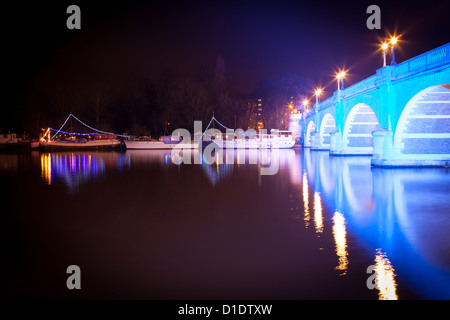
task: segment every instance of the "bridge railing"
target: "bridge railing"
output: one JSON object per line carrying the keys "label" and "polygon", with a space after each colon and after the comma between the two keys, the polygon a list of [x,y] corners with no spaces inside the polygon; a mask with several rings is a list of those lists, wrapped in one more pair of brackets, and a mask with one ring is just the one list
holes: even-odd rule
{"label": "bridge railing", "polygon": [[347,97],[360,92],[367,89],[371,89],[375,87],[376,86],[375,82],[376,82],[377,75],[375,74],[347,88],[343,90],[344,97]]}
{"label": "bridge railing", "polygon": [[397,77],[402,77],[412,73],[425,70],[435,66],[437,64],[445,64],[445,62],[450,62],[450,43],[447,44],[415,57],[401,63],[397,65],[396,69],[396,73]]}
{"label": "bridge railing", "polygon": [[[322,110],[333,106],[335,105],[337,101],[335,95],[334,95],[319,103],[319,107],[318,110]],[[317,111],[317,105],[315,103],[314,107],[316,108]]]}

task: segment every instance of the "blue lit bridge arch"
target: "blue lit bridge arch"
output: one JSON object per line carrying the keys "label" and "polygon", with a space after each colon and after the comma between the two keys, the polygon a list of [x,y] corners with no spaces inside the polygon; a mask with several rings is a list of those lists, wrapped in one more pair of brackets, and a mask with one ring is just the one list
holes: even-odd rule
{"label": "blue lit bridge arch", "polygon": [[372,155],[372,166],[450,166],[450,43],[442,46],[399,64],[387,66],[377,70],[375,74],[343,90],[334,91],[333,96],[315,105],[303,121],[304,147],[309,147],[313,150],[329,150],[330,155]]}

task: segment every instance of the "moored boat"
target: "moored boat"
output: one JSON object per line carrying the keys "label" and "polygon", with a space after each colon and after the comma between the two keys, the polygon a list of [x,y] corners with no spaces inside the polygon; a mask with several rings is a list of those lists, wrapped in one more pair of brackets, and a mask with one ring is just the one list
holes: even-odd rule
{"label": "moored boat", "polygon": [[294,139],[291,131],[283,130],[272,129],[270,134],[258,134],[253,137],[247,137],[239,138],[235,136],[229,136],[229,134],[225,134],[221,136],[216,136],[212,143],[216,144],[220,148],[250,149],[263,149],[276,148],[285,149],[292,148],[295,144],[295,139]]}
{"label": "moored boat", "polygon": [[120,140],[116,139],[116,135],[112,134],[99,134],[94,136],[94,140],[88,140],[84,138],[77,138],[73,137],[69,139],[63,140],[53,140],[41,138],[39,142],[39,149],[52,150],[109,150],[119,148],[121,147],[122,143]]}
{"label": "moored boat", "polygon": [[40,143],[39,140],[37,140],[33,139],[32,141],[31,139],[30,145],[31,149],[35,150],[39,148]]}
{"label": "moored boat", "polygon": [[152,140],[149,138],[141,137],[140,139],[132,140],[125,140],[126,150],[143,150],[172,149],[176,147],[186,149],[197,149],[199,144],[191,142],[191,143],[180,142],[178,138],[169,136],[164,136],[157,140]]}
{"label": "moored boat", "polygon": [[26,134],[25,133],[22,135],[14,133],[10,133],[6,134],[0,134],[0,151],[7,151],[5,152],[14,151],[20,151],[29,150],[30,148],[30,142]]}

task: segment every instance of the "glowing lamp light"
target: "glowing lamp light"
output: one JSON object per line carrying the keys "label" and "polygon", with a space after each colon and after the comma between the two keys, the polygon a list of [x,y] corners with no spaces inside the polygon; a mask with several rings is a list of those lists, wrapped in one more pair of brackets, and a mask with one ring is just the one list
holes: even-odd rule
{"label": "glowing lamp light", "polygon": [[340,72],[336,75],[337,83],[337,89],[339,92],[340,88],[341,78],[343,78],[342,72]]}
{"label": "glowing lamp light", "polygon": [[383,59],[383,67],[387,66],[386,65],[386,58],[388,47],[388,43],[384,42],[382,45]]}
{"label": "glowing lamp light", "polygon": [[319,98],[322,92],[322,89],[320,88],[315,91],[316,99],[316,104],[320,103],[319,102]]}
{"label": "glowing lamp light", "polygon": [[[341,88],[339,89],[344,89],[344,78],[346,74],[346,72],[345,71],[341,71],[340,74],[340,78],[341,82],[340,86]],[[339,83],[339,79],[338,77],[338,81]]]}
{"label": "glowing lamp light", "polygon": [[306,98],[304,101],[303,99],[303,106],[307,106],[309,102]]}
{"label": "glowing lamp light", "polygon": [[392,46],[392,58],[391,65],[396,65],[395,58],[395,52],[396,44],[398,40],[398,37],[392,37],[390,40],[390,42]]}

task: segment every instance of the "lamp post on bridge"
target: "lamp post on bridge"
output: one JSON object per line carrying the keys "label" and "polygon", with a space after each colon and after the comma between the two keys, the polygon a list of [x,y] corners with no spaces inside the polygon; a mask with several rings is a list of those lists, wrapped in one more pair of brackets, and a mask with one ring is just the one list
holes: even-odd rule
{"label": "lamp post on bridge", "polygon": [[343,70],[342,72],[340,72],[341,84],[341,88],[343,91],[344,87],[344,78],[346,74],[345,70],[344,72]]}
{"label": "lamp post on bridge", "polygon": [[395,51],[397,40],[398,40],[397,37],[392,37],[390,40],[390,42],[392,46],[392,58],[391,65],[396,65],[395,58]]}
{"label": "lamp post on bridge", "polygon": [[302,103],[303,105],[303,113],[305,113],[305,112],[308,107],[309,101],[306,99],[304,99]]}
{"label": "lamp post on bridge", "polygon": [[388,48],[388,43],[384,42],[382,45],[383,59],[383,67],[386,67],[386,59]]}
{"label": "lamp post on bridge", "polygon": [[322,89],[318,88],[320,89],[318,89],[315,91],[316,99],[316,104],[318,105],[320,98],[321,92],[322,94]]}
{"label": "lamp post on bridge", "polygon": [[337,89],[339,92],[340,88],[341,76],[341,73],[339,73],[336,75],[337,83]]}

